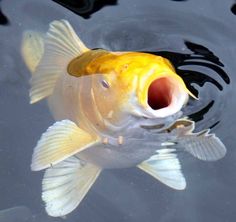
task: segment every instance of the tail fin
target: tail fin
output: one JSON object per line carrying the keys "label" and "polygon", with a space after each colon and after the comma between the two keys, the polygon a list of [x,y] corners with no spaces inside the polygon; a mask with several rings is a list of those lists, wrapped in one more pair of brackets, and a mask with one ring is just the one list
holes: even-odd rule
{"label": "tail fin", "polygon": [[[32,76],[31,82],[30,99],[31,97],[30,103],[34,103],[39,101],[44,98],[52,94],[55,84],[57,80],[60,75],[67,72],[67,66],[72,59],[76,57],[89,50],[82,42],[76,34],[71,26],[68,21],[64,20],[54,21],[50,24],[50,27],[45,37],[44,44],[44,53],[40,58],[40,62],[36,59],[36,63],[34,60],[33,65],[30,65],[32,72],[35,68],[35,72]],[[34,49],[37,50],[33,45],[31,47],[30,43],[35,43],[36,42],[40,44],[41,41],[39,37],[34,36],[31,42],[30,41],[26,44],[22,51],[26,52],[27,56],[22,55],[26,58],[28,58],[28,52],[33,53]],[[40,54],[40,52],[36,52],[36,54]],[[35,65],[38,61],[39,65]],[[28,43],[29,45],[26,47]],[[28,61],[27,59],[24,60]]]}

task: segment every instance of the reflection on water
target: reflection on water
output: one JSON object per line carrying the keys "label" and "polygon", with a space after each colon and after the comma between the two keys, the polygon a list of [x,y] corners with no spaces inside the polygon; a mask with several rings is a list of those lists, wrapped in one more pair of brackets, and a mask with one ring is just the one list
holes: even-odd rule
{"label": "reflection on water", "polygon": [[75,0],[52,0],[58,3],[72,11],[86,19],[90,18],[90,15],[99,10],[103,7],[107,5],[116,5],[118,0],[79,0],[81,1]]}
{"label": "reflection on water", "polygon": [[[199,96],[199,101],[190,100],[184,112],[197,122],[197,130],[218,125],[212,129],[223,141],[227,147],[228,153],[224,159],[215,163],[203,163],[188,156],[182,157],[183,170],[188,182],[188,188],[182,192],[177,192],[170,189],[136,169],[110,170],[103,173],[78,209],[66,218],[64,222],[83,221],[102,222],[106,221],[121,222],[158,221],[162,222],[179,221],[185,222],[234,221],[235,217],[236,194],[235,161],[236,157],[234,135],[236,121],[235,117],[236,109],[236,92],[233,86],[236,80],[235,49],[236,32],[232,27],[236,26],[235,15],[235,8],[231,0],[221,1],[196,1],[183,1],[179,3],[170,1],[136,0],[119,0],[117,6],[111,7],[103,7],[87,20],[54,2],[45,0],[35,2],[28,0],[13,0],[11,4],[3,0],[1,5],[1,9],[11,22],[11,26],[0,27],[0,44],[1,48],[0,61],[0,86],[1,104],[0,115],[3,117],[0,122],[0,136],[1,140],[0,153],[0,175],[2,179],[0,185],[0,209],[2,210],[16,206],[27,206],[32,214],[32,221],[39,222],[59,222],[63,219],[47,217],[40,196],[42,175],[33,173],[29,169],[33,148],[40,135],[54,121],[48,112],[46,103],[42,102],[34,106],[28,106],[28,84],[29,74],[23,64],[19,50],[22,32],[27,29],[36,29],[43,32],[47,30],[49,22],[56,19],[65,18],[71,22],[83,41],[91,48],[103,48],[116,51],[143,51],[160,53],[171,60],[193,92]],[[94,5],[100,1],[89,1]]]}

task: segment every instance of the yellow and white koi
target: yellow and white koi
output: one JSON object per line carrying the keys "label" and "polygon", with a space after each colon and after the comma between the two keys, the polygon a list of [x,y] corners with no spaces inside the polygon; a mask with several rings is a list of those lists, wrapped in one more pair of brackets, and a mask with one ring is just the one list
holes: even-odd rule
{"label": "yellow and white koi", "polygon": [[104,168],[119,168],[136,166],[168,186],[178,190],[185,189],[186,183],[177,154],[178,150],[185,151],[202,160],[216,160],[222,158],[226,152],[225,145],[213,134],[209,134],[209,129],[194,134],[194,122],[182,117],[181,109],[187,103],[189,95],[194,97],[186,87],[184,81],[175,73],[175,69],[167,59],[146,53],[134,52],[112,52],[102,49],[90,50],[85,46],[67,21],[63,20],[52,22],[46,35],[30,31],[25,32],[22,47],[22,54],[26,64],[32,73],[30,96],[30,102],[34,103],[48,97],[49,107],[56,121],[41,137],[36,146],[33,155],[31,169],[35,171],[46,169],[43,181],[43,188],[42,198],[46,204],[46,210],[49,215],[57,217],[66,215],[77,207]]}

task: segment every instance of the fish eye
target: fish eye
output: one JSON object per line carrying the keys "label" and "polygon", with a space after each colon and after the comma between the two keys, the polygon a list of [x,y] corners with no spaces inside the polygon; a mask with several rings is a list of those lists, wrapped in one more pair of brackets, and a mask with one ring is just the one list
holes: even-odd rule
{"label": "fish eye", "polygon": [[110,86],[109,84],[106,80],[102,80],[101,83],[103,87],[107,89],[111,87]]}

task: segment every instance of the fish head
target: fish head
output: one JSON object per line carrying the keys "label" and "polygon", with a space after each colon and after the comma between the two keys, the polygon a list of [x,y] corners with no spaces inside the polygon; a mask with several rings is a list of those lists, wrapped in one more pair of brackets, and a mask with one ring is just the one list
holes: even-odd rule
{"label": "fish head", "polygon": [[131,116],[149,118],[165,118],[179,112],[188,101],[189,95],[196,98],[187,88],[182,78],[176,73],[174,68],[168,60],[162,57],[146,53],[136,52],[109,52],[105,50],[91,50],[85,53],[69,65],[68,72],[72,75],[78,77],[82,73],[86,73],[82,77],[87,78],[92,82],[92,86],[94,97],[96,100],[96,105],[103,117],[110,116],[111,110],[115,121],[122,120],[126,121],[124,117]]}

